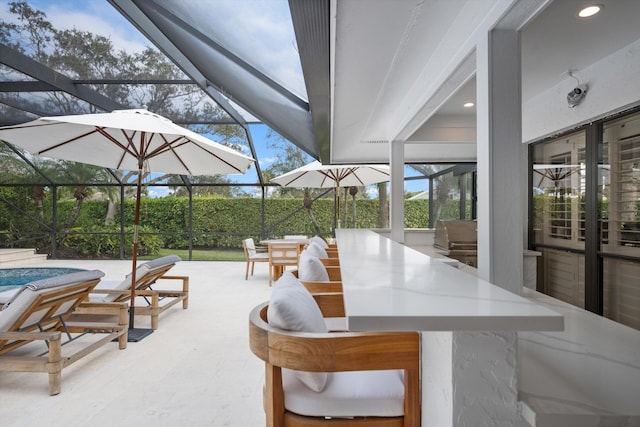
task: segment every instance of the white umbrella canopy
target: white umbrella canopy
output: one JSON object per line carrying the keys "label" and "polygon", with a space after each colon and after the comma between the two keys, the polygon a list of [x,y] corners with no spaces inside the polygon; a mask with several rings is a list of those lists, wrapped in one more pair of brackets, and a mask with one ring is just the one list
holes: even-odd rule
{"label": "white umbrella canopy", "polygon": [[254,160],[236,151],[180,126],[163,117],[144,110],[118,110],[108,113],[44,117],[20,125],[0,127],[0,138],[23,148],[34,154],[122,170],[137,170],[142,166],[150,171],[186,175],[200,175],[244,173]]}
{"label": "white umbrella canopy", "polygon": [[272,179],[271,181],[276,183],[284,187],[305,188],[329,188],[359,186],[364,186],[390,180],[389,165],[323,165],[317,161],[313,162]]}
{"label": "white umbrella canopy", "polygon": [[[21,147],[33,154],[116,169],[138,171],[133,246],[132,284],[136,279],[139,219],[142,171],[186,175],[200,175],[244,173],[255,160],[232,149],[212,141],[205,137],[180,126],[161,116],[145,110],[135,109],[131,110],[118,110],[108,113],[44,117],[19,125],[0,127],[0,139]],[[131,338],[133,327],[135,294],[132,286],[130,307],[130,340],[137,341],[148,333],[139,333],[137,338]]]}
{"label": "white umbrella canopy", "polygon": [[271,181],[276,183],[284,187],[303,188],[334,188],[336,197],[336,205],[338,209],[337,216],[338,229],[340,226],[340,196],[338,191],[340,187],[364,186],[382,182],[389,181],[390,177],[389,165],[323,165],[317,161],[313,162],[272,179]]}

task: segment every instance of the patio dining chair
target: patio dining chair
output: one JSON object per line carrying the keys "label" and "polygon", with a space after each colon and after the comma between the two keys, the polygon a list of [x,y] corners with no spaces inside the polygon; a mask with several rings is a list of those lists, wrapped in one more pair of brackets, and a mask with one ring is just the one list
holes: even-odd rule
{"label": "patio dining chair", "polygon": [[269,262],[269,256],[268,252],[257,252],[257,250],[253,238],[247,238],[242,241],[243,245],[244,252],[246,260],[246,265],[245,280],[248,280],[249,270],[251,267],[251,277],[254,273],[255,262]]}
{"label": "patio dining chair", "polygon": [[421,423],[420,392],[420,342],[418,332],[327,332],[324,318],[344,316],[344,301],[341,293],[311,294],[287,271],[275,285],[270,301],[251,310],[249,339],[252,352],[265,363],[264,405],[267,426],[280,427],[335,426],[418,427]]}
{"label": "patio dining chair", "polygon": [[271,286],[274,280],[278,279],[286,269],[286,267],[297,267],[300,253],[300,244],[296,242],[289,243],[282,241],[269,243],[269,285]]}

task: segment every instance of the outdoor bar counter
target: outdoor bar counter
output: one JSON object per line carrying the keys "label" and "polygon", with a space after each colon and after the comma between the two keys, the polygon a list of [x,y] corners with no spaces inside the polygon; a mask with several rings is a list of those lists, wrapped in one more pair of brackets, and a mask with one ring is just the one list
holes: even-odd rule
{"label": "outdoor bar counter", "polygon": [[348,329],[355,331],[382,330],[421,331],[422,343],[422,426],[494,425],[498,419],[506,425],[520,426],[522,422],[519,410],[517,384],[517,331],[559,331],[563,329],[563,316],[539,304],[496,286],[369,230],[339,228],[336,232]]}

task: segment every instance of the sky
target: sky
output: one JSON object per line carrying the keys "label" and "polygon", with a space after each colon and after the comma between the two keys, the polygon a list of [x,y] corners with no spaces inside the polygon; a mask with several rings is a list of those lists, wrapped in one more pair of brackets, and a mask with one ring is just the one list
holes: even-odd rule
{"label": "sky", "polygon": [[[253,64],[262,64],[263,71],[285,85],[296,94],[306,99],[306,92],[296,48],[292,25],[288,13],[288,0],[216,0],[216,14],[212,14],[212,25],[228,28],[233,37],[224,42],[240,46],[250,46],[252,49],[238,48],[237,53]],[[73,28],[94,33],[108,37],[116,48],[131,52],[140,51],[152,44],[105,0],[29,0],[29,4],[45,13],[47,18],[55,28]],[[274,160],[274,153],[267,149],[265,137],[268,129],[266,125],[251,125],[250,129],[261,168],[267,168]],[[212,3],[199,0],[184,0],[175,3],[176,7],[184,7],[182,12],[185,16],[191,13],[204,13],[210,9]],[[247,176],[228,176],[233,182],[257,182],[255,168],[251,168]],[[406,191],[426,191],[426,180],[405,182]],[[150,195],[156,197],[164,196],[168,191],[164,188],[149,188]],[[0,13],[3,19],[10,16],[6,0],[0,4]],[[409,176],[412,172],[406,167],[405,175]],[[243,154],[252,155],[248,151]]]}

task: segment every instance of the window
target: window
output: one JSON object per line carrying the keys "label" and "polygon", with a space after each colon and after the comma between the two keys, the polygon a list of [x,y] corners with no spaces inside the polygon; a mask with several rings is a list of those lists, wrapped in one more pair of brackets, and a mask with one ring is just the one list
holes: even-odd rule
{"label": "window", "polygon": [[533,182],[534,215],[535,231],[535,243],[574,248],[582,248],[584,239],[585,139],[583,131],[576,134],[546,143],[537,145],[534,149]]}
{"label": "window", "polygon": [[[544,293],[584,309],[586,300],[590,309],[627,326],[640,329],[640,217],[640,112],[615,120],[587,125],[581,131],[532,146],[532,197],[531,238],[532,248],[542,252],[541,266],[537,288]],[[597,166],[597,176],[586,176],[586,164]],[[586,229],[587,212],[595,219],[593,229]],[[588,181],[594,190],[586,192]],[[586,212],[587,206],[594,211]]]}

